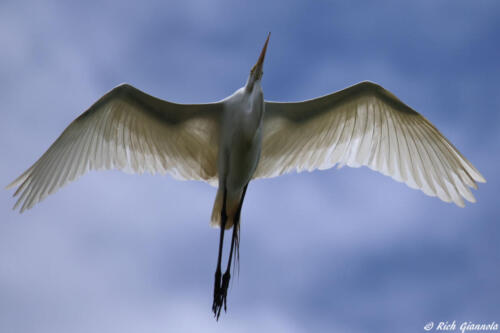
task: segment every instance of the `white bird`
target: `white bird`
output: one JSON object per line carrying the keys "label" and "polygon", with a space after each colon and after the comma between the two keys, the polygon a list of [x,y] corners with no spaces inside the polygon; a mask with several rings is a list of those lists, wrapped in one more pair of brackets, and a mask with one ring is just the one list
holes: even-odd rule
{"label": "white bird", "polygon": [[[76,179],[89,170],[118,169],[134,172],[167,173],[178,179],[205,181],[218,187],[211,220],[213,226],[221,226],[212,310],[218,320],[222,306],[226,309],[226,301],[233,251],[237,262],[240,212],[248,184],[252,179],[275,177],[289,172],[330,168],[336,165],[366,166],[442,200],[464,206],[463,198],[471,202],[476,201],[468,187],[477,188],[476,182],[486,182],[480,173],[429,121],[379,85],[369,82],[363,82],[332,94],[306,101],[285,103],[264,101],[261,84],[263,64],[269,39],[269,34],[259,58],[252,70],[245,85],[230,96],[218,102],[206,104],[177,104],[153,97],[127,84],[123,84],[111,90],[71,123],[43,155],[27,170],[7,187],[18,187],[13,196],[20,195],[14,207],[23,212],[67,183]],[[226,272],[221,278],[221,260],[225,228],[233,230]]]}

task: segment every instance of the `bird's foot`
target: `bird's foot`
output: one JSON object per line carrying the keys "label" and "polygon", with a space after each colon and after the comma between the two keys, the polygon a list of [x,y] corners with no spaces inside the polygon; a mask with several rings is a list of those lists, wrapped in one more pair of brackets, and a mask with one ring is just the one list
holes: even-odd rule
{"label": "bird's foot", "polygon": [[221,286],[221,273],[220,269],[217,269],[215,274],[214,289],[214,299],[216,295]]}
{"label": "bird's foot", "polygon": [[212,310],[217,321],[219,317],[223,305],[224,307],[224,311],[227,311],[227,292],[229,285],[230,277],[230,273],[226,271],[222,278],[222,283],[220,283],[220,271],[218,276],[216,272],[216,280],[214,290],[214,297],[213,301]]}
{"label": "bird's foot", "polygon": [[214,313],[215,318],[216,316],[217,321],[219,317],[222,304],[221,293],[221,273],[220,269],[217,269],[215,274],[214,291],[212,310]]}
{"label": "bird's foot", "polygon": [[217,269],[215,274],[214,289],[214,298],[213,302],[212,309],[217,320],[220,314],[220,307],[217,305],[220,303],[219,298],[220,298],[221,284],[221,273],[220,269]]}
{"label": "bird's foot", "polygon": [[222,286],[223,296],[224,310],[226,313],[227,309],[227,292],[231,275],[230,275],[229,271],[226,271],[223,276],[222,281]]}

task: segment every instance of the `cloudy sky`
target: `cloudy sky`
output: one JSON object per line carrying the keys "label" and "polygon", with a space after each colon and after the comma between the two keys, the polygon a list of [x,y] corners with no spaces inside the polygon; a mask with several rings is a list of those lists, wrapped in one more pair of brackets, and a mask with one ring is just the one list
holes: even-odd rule
{"label": "cloudy sky", "polygon": [[244,332],[274,331],[293,332],[421,332],[428,321],[500,322],[500,258],[499,189],[500,98],[498,80],[500,76],[500,1],[471,1],[354,2],[254,1],[245,6],[231,1],[81,1],[0,1],[0,157],[0,183],[7,185],[39,157],[71,121],[109,89],[125,81],[153,95],[176,102],[195,103],[219,100],[243,85],[269,30],[272,34],[265,63],[263,83],[266,99],[286,101],[313,98],[367,79],[379,83],[431,120],[482,173],[488,182],[474,192],[478,202],[462,209],[430,197],[365,168],[330,170],[255,181],[249,187],[242,215],[241,268],[239,277],[233,279],[229,295],[229,312],[216,323],[210,310],[219,231],[208,226],[216,189],[200,182],[177,182],[168,176],[130,175],[115,171],[92,172],[54,194],[22,216],[11,210],[14,201],[6,190],[0,197],[0,332],[181,332],[185,331]]}

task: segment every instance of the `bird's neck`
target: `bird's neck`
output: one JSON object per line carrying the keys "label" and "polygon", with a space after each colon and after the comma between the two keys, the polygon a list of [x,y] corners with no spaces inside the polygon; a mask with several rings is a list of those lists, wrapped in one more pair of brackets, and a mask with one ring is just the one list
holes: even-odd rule
{"label": "bird's neck", "polygon": [[264,105],[263,93],[260,81],[256,81],[253,86],[253,88],[251,91],[247,91],[248,100],[246,102],[248,107],[243,110],[247,111],[242,116],[246,118],[247,123],[247,127],[250,131],[255,132],[261,125],[264,109]]}
{"label": "bird's neck", "polygon": [[256,88],[258,89],[260,88],[261,90],[261,85],[260,80],[258,80],[254,77],[251,74],[248,79],[245,85],[245,90],[249,93],[254,92],[252,91]]}

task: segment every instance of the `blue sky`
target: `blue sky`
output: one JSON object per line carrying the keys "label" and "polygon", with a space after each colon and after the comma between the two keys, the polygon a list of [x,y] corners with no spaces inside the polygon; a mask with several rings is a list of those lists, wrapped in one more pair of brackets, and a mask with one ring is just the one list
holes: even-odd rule
{"label": "blue sky", "polygon": [[4,1],[0,2],[0,97],[3,120],[0,125],[1,182],[5,185],[32,164],[73,119],[111,88],[125,81],[151,94],[176,102],[196,103],[219,100],[243,85],[269,30],[272,34],[266,59],[263,85],[266,99],[285,101],[313,98],[367,79],[381,84],[433,122],[479,170],[488,181],[474,192],[478,202],[462,209],[430,197],[363,167],[298,174],[252,182],[242,211],[241,275],[233,280],[229,296],[229,312],[216,324],[210,310],[219,231],[208,226],[216,189],[199,182],[177,182],[168,176],[130,175],[115,171],[89,173],[22,215],[10,210],[14,201],[6,190],[0,197],[0,332],[174,332],[191,331],[244,332],[267,331],[306,332],[421,332],[428,321],[500,322],[500,287],[499,164],[500,122],[499,66],[500,2],[490,1],[347,2],[257,1],[244,5],[229,1],[153,1],[145,3],[126,1]]}

